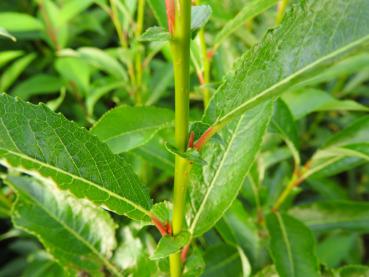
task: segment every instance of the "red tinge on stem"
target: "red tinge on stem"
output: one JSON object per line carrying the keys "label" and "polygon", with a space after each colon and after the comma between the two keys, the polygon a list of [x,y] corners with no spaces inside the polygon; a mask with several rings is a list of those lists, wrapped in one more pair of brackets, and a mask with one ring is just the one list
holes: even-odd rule
{"label": "red tinge on stem", "polygon": [[160,221],[159,219],[152,215],[151,217],[152,221],[157,228],[161,234],[162,236],[166,236],[167,234],[167,226],[163,226],[163,225]]}
{"label": "red tinge on stem", "polygon": [[189,250],[190,244],[187,244],[187,246],[186,244],[182,250],[181,255],[181,259],[182,263],[185,263],[187,256]]}
{"label": "red tinge on stem", "polygon": [[175,18],[175,4],[174,0],[165,0],[166,8],[167,17],[168,27],[169,32],[172,34],[174,30]]}
{"label": "red tinge on stem", "polygon": [[195,135],[193,131],[191,131],[188,142],[188,148],[193,148],[194,140],[194,135]]}
{"label": "red tinge on stem", "polygon": [[194,148],[198,150],[200,150],[202,146],[206,143],[209,138],[213,133],[213,127],[209,127],[201,136],[196,142],[194,145]]}

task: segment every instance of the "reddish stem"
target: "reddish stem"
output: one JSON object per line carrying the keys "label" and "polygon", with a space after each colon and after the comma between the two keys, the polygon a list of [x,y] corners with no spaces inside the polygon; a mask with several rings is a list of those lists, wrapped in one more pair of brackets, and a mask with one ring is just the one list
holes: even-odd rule
{"label": "reddish stem", "polygon": [[152,221],[161,234],[162,236],[166,236],[167,234],[167,226],[163,226],[163,225],[159,219],[153,215],[151,217]]}
{"label": "reddish stem", "polygon": [[214,133],[214,129],[213,127],[209,127],[201,136],[195,143],[194,146],[195,149],[200,150],[202,147],[208,140],[213,134]]}
{"label": "reddish stem", "polygon": [[168,27],[169,32],[172,34],[174,30],[175,18],[175,5],[174,0],[165,0],[166,8],[167,17]]}
{"label": "reddish stem", "polygon": [[166,229],[168,234],[171,235],[172,235],[172,227],[170,223],[171,222],[167,222]]}
{"label": "reddish stem", "polygon": [[193,148],[194,140],[194,134],[195,136],[194,131],[191,131],[189,138],[188,144],[188,148]]}
{"label": "reddish stem", "polygon": [[181,255],[181,259],[182,263],[185,263],[187,256],[190,246],[190,244],[187,244],[187,246],[186,244],[182,250]]}

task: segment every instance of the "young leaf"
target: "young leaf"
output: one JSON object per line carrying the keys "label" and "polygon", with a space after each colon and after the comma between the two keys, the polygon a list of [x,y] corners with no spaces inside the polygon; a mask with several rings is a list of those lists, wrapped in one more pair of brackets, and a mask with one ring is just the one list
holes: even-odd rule
{"label": "young leaf", "polygon": [[[268,33],[259,45],[246,52],[238,62],[234,72],[227,77],[225,82],[215,94],[209,104],[205,118],[206,123],[212,123],[216,122],[221,125],[240,114],[264,101],[282,93],[290,85],[302,80],[306,72],[320,65],[325,64],[357,48],[369,40],[369,24],[367,24],[367,16],[360,11],[369,9],[369,2],[365,0],[353,1],[340,0],[328,1],[307,0],[296,4],[292,10],[286,14],[283,23],[276,29]],[[337,25],[337,18],[341,19]],[[263,80],[259,81],[262,75]]]}
{"label": "young leaf", "polygon": [[306,116],[310,113],[318,111],[359,111],[368,112],[369,108],[352,100],[340,100],[336,99],[329,94],[324,91],[318,89],[306,88],[308,89],[297,90],[293,90],[285,93],[282,97],[290,109],[293,115],[294,119],[299,119]]}
{"label": "young leaf", "polygon": [[152,10],[157,20],[161,27],[168,29],[167,23],[167,19],[166,10],[165,1],[159,0],[148,0],[148,3]]}
{"label": "young leaf", "polygon": [[7,38],[13,41],[14,42],[16,41],[16,37],[15,37],[4,28],[0,27],[0,36]]}
{"label": "young leaf", "polygon": [[222,29],[216,36],[214,42],[214,48],[216,48],[229,36],[233,33],[239,28],[244,25],[246,21],[251,19],[260,14],[277,3],[279,0],[255,0],[245,3],[243,8],[234,18],[227,22],[227,23]]}
{"label": "young leaf", "polygon": [[[315,174],[315,176],[329,167],[335,166],[340,163],[344,162],[347,157],[352,157],[359,160],[369,161],[369,116],[364,116],[355,121],[348,127],[337,133],[326,142],[314,155],[311,160],[311,164],[308,171],[306,173],[306,177]],[[343,169],[347,169],[344,166]],[[350,162],[348,165],[351,166]]]}
{"label": "young leaf", "polygon": [[270,237],[270,250],[278,272],[281,277],[287,277],[310,276],[310,277],[319,276],[318,269],[318,263],[315,251],[315,243],[313,235],[305,225],[290,216],[278,213],[271,213],[266,218],[266,222]]}
{"label": "young leaf", "polygon": [[69,190],[79,198],[86,198],[119,214],[124,214],[131,218],[139,220],[148,220],[148,216],[151,202],[148,194],[124,157],[111,154],[107,146],[86,130],[67,120],[62,116],[54,113],[43,105],[36,106],[13,98],[3,93],[0,97],[0,164],[31,175],[37,178],[52,180],[62,189]]}
{"label": "young leaf", "polygon": [[106,266],[111,272],[117,274],[117,268],[109,262],[112,252],[116,245],[114,223],[107,213],[93,205],[89,201],[77,199],[67,192],[63,192],[56,188],[52,183],[40,182],[30,177],[8,177],[5,182],[17,192],[17,200],[12,211],[12,219],[16,227],[21,229],[34,235],[40,240],[47,250],[51,254],[65,267],[72,267],[92,272],[100,270],[102,266]]}
{"label": "young leaf", "polygon": [[23,100],[27,100],[33,96],[38,95],[54,93],[59,91],[63,85],[63,83],[61,79],[55,76],[44,74],[37,74],[39,75],[34,75],[28,79],[24,81],[19,83],[12,91],[12,96],[17,96],[23,99]]}
{"label": "young leaf", "polygon": [[2,75],[0,79],[0,91],[3,92],[7,90],[17,79],[19,76],[32,61],[36,58],[36,54],[29,54],[17,60],[11,65],[7,68],[7,69]]}
{"label": "young leaf", "polygon": [[171,37],[170,33],[167,31],[165,31],[162,27],[158,27],[156,25],[155,27],[151,27],[149,28],[140,36],[139,41],[145,42],[162,41],[169,41]]}
{"label": "young leaf", "polygon": [[24,52],[22,51],[16,50],[12,50],[10,51],[4,51],[0,53],[0,68],[1,68],[9,62],[15,59],[24,54]]}
{"label": "young leaf", "polygon": [[365,202],[339,201],[332,200],[332,201],[317,202],[312,204],[302,205],[292,208],[289,213],[303,222],[310,228],[315,231],[329,231],[338,229],[341,230],[364,232],[369,232],[369,204]]}
{"label": "young leaf", "polygon": [[193,6],[191,9],[191,31],[193,32],[203,27],[209,19],[211,15],[212,11],[210,6],[206,5],[200,5],[198,6]]}
{"label": "young leaf", "polygon": [[165,236],[161,238],[153,254],[150,258],[154,260],[165,258],[169,256],[169,255],[177,252],[183,247],[187,244],[189,243],[191,236],[189,232],[187,231],[183,231],[178,234],[179,235],[173,236]]}
{"label": "young leaf", "polygon": [[190,198],[192,210],[191,213],[190,228],[191,232],[194,236],[198,236],[202,234],[212,227],[223,215],[230,206],[237,195],[261,145],[262,139],[270,118],[272,110],[271,102],[267,102],[249,111],[233,122],[221,130],[219,134],[224,144],[221,144],[215,140],[208,141],[201,150],[201,156],[208,164],[204,166],[194,165],[190,175]]}
{"label": "young leaf", "polygon": [[18,13],[12,12],[4,12],[0,13],[0,27],[5,28],[7,31],[12,32],[26,32],[39,31],[44,29],[43,24],[37,19],[27,14]]}
{"label": "young leaf", "polygon": [[145,144],[161,129],[170,127],[173,123],[174,115],[172,111],[164,108],[148,107],[140,107],[120,106],[109,111],[95,124],[91,130],[91,133],[97,136],[103,142],[107,143],[113,153],[118,153],[125,152]]}

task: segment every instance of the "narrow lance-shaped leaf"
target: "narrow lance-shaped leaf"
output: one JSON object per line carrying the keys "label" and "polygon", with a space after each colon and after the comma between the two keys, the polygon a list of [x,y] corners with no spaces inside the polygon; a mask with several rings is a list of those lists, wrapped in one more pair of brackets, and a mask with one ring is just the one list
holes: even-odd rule
{"label": "narrow lance-shaped leaf", "polygon": [[269,122],[272,110],[272,102],[267,102],[247,112],[238,119],[233,121],[219,132],[219,136],[223,142],[211,140],[205,144],[201,151],[201,157],[205,160],[207,164],[203,166],[194,164],[190,174],[190,189],[191,214],[190,227],[191,233],[195,236],[199,236],[209,229],[220,219],[236,197],[260,147],[265,131]]}
{"label": "narrow lance-shaped leaf", "polygon": [[[335,170],[337,172],[351,166],[350,158],[354,164],[361,161],[369,162],[369,116],[364,116],[355,121],[350,125],[330,138],[313,156],[308,171],[304,174],[307,176],[313,175],[317,176],[323,174],[331,169]],[[345,161],[349,161],[346,165]]]}
{"label": "narrow lance-shaped leaf", "polygon": [[147,192],[124,157],[113,155],[107,146],[86,130],[67,120],[62,116],[54,113],[43,105],[36,106],[13,98],[3,93],[0,97],[0,164],[26,173],[41,179],[50,178],[62,189],[68,190],[80,198],[86,198],[119,214],[123,214],[131,218],[139,220],[148,220],[149,210],[151,206],[151,202]]}
{"label": "narrow lance-shaped leaf", "polygon": [[271,7],[279,1],[277,0],[252,0],[254,1],[249,1],[245,4],[243,8],[232,20],[228,21],[226,25],[222,29],[216,36],[214,42],[214,47],[216,48],[230,35],[243,25],[244,25],[246,21],[251,19]]}
{"label": "narrow lance-shaped leaf", "polygon": [[215,123],[222,124],[260,103],[280,94],[290,85],[302,80],[305,73],[318,66],[329,62],[369,41],[369,19],[365,11],[369,9],[369,2],[365,0],[349,1],[345,0],[325,1],[307,0],[296,4],[286,15],[280,27],[268,33],[259,45],[246,52],[238,62],[234,73],[230,74],[223,85],[214,96],[210,102],[205,121],[211,124]]}
{"label": "narrow lance-shaped leaf", "polygon": [[50,253],[65,267],[74,268],[91,272],[99,271],[105,265],[112,273],[117,274],[118,270],[109,260],[116,245],[114,223],[107,213],[93,205],[87,200],[79,200],[67,192],[60,191],[52,183],[40,182],[33,178],[32,177],[8,177],[6,183],[12,187],[17,193],[17,200],[12,211],[12,219],[16,227],[26,231],[36,236]]}
{"label": "narrow lance-shaped leaf", "polygon": [[162,108],[150,107],[140,107],[120,106],[106,113],[94,126],[90,131],[102,141],[107,143],[113,153],[118,153],[125,152],[147,143],[159,130],[172,126],[174,119],[174,113],[170,110]]}
{"label": "narrow lance-shaped leaf", "polygon": [[318,263],[316,254],[314,237],[308,228],[302,223],[290,216],[278,213],[271,213],[266,218],[267,227],[270,235],[270,250],[278,272],[280,277],[296,277],[303,276],[318,277]]}
{"label": "narrow lance-shaped leaf", "polygon": [[316,231],[321,231],[342,230],[364,232],[369,232],[369,203],[364,202],[342,201],[334,201],[317,202],[312,204],[302,205],[292,208],[289,213],[303,222],[313,230]]}

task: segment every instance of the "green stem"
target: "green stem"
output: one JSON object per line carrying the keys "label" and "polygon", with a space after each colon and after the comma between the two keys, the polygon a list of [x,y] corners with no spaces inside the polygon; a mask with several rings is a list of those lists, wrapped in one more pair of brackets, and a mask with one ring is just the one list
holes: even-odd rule
{"label": "green stem", "polygon": [[[175,22],[174,31],[171,44],[174,64],[175,92],[175,140],[177,148],[181,151],[185,151],[187,146],[189,118],[189,97],[190,75],[189,67],[190,61],[190,33],[191,11],[191,0],[175,0]],[[173,231],[173,235],[177,235],[182,230],[185,212],[185,204],[188,175],[190,166],[188,161],[182,158],[177,155],[175,159],[173,206],[173,218],[172,223]],[[172,277],[181,276],[181,267],[180,252],[170,256],[170,269]]]}
{"label": "green stem", "polygon": [[[142,74],[143,76],[142,69],[142,58],[141,54],[142,54],[141,50],[140,43],[138,43],[138,50],[135,57],[136,79],[135,99],[136,105],[142,105]],[[135,35],[136,41],[137,41],[140,36],[141,36],[143,28],[144,14],[145,0],[138,0],[137,22]]]}
{"label": "green stem", "polygon": [[289,0],[280,0],[278,4],[276,20],[276,25],[279,25],[281,22],[283,18],[286,8],[288,4]]}

